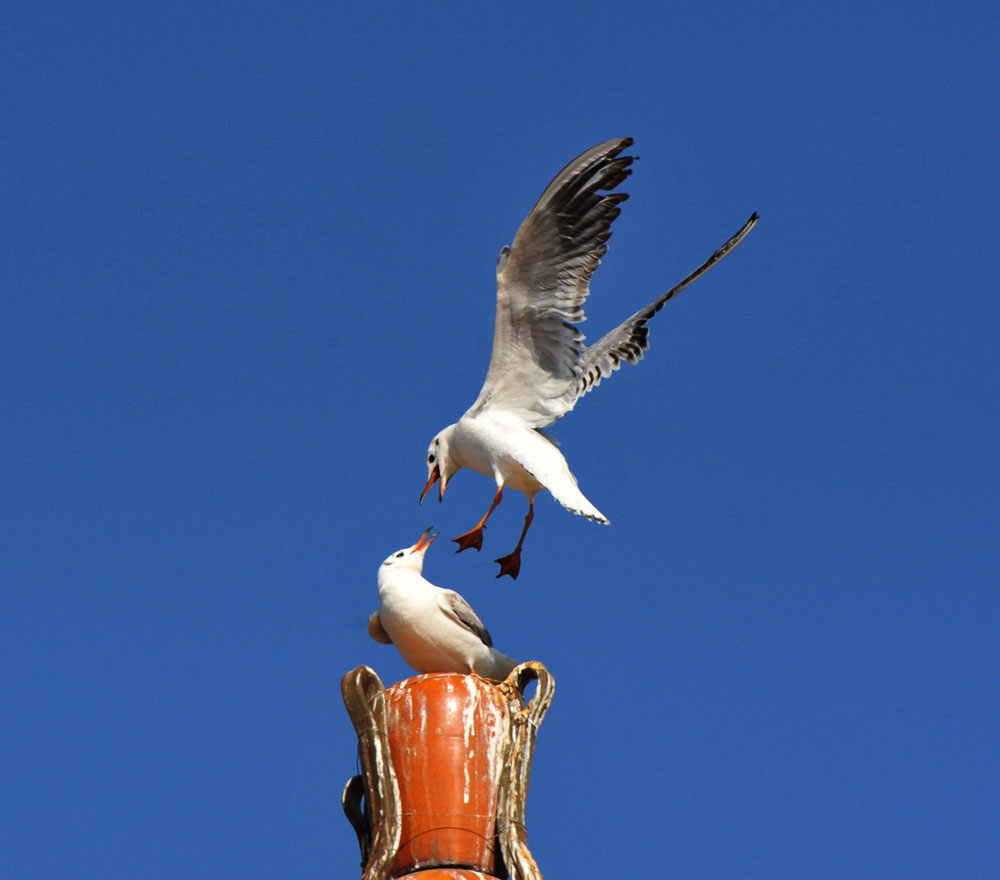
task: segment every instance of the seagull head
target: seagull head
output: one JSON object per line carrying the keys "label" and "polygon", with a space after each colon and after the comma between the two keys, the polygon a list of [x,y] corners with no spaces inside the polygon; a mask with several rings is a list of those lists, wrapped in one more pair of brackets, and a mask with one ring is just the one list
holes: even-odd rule
{"label": "seagull head", "polygon": [[426,551],[438,535],[438,532],[430,536],[431,528],[429,527],[421,536],[417,542],[410,547],[398,550],[385,559],[381,566],[382,570],[394,568],[401,569],[409,569],[421,574]]}
{"label": "seagull head", "polygon": [[460,468],[454,461],[450,454],[450,440],[456,426],[452,425],[440,432],[431,442],[428,448],[426,459],[428,471],[428,479],[420,497],[421,503],[435,482],[440,481],[439,494],[439,501],[443,500],[444,495],[448,481]]}

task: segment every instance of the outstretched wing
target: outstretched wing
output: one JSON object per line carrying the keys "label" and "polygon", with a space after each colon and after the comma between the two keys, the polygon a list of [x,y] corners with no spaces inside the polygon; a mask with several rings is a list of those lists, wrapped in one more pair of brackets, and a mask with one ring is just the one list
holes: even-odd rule
{"label": "outstretched wing", "polygon": [[577,399],[598,385],[602,379],[620,367],[622,360],[635,365],[649,347],[647,321],[655,315],[666,302],[718,263],[744,239],[755,226],[759,218],[756,211],[738,232],[733,236],[704,263],[678,284],[604,336],[583,352],[580,358],[581,369],[577,389]]}
{"label": "outstretched wing", "polygon": [[439,595],[439,606],[449,618],[474,634],[488,647],[492,647],[492,639],[485,626],[465,599],[455,591],[442,589]]}
{"label": "outstretched wing", "polygon": [[611,226],[628,194],[610,192],[629,176],[633,157],[618,155],[634,142],[629,137],[600,143],[570,162],[550,183],[517,232],[512,247],[502,249],[497,265],[497,297],[494,340],[487,377],[477,400],[468,412],[473,415],[488,407],[516,412],[523,421],[538,428],[547,426],[571,409],[577,397],[580,374],[579,358],[585,336],[574,325],[585,320],[583,305],[588,295],[591,276],[605,254]]}
{"label": "outstretched wing", "polygon": [[373,640],[382,644],[393,644],[391,638],[382,626],[380,618],[379,610],[375,610],[370,615],[368,621],[368,633]]}

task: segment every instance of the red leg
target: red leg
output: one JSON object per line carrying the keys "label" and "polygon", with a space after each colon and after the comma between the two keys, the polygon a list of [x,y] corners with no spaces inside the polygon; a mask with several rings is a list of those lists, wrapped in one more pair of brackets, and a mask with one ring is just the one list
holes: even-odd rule
{"label": "red leg", "polygon": [[533,500],[529,502],[529,510],[525,518],[524,526],[517,545],[513,551],[509,554],[494,561],[500,564],[500,571],[497,575],[497,578],[501,577],[506,574],[516,579],[519,573],[520,563],[520,555],[524,539],[529,527],[533,520]]}
{"label": "red leg", "polygon": [[482,532],[486,522],[489,517],[502,500],[502,486],[498,486],[492,505],[475,527],[466,533],[452,540],[460,545],[456,552],[461,552],[472,547],[480,551],[482,544]]}

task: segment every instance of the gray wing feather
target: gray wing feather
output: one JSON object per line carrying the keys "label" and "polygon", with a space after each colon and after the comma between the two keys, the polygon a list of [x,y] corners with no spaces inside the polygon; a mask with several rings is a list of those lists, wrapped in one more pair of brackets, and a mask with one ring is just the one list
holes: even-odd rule
{"label": "gray wing feather", "polygon": [[439,603],[443,611],[453,620],[479,637],[482,642],[488,647],[492,647],[493,643],[490,634],[483,623],[469,604],[461,595],[454,591],[448,590],[442,590]]}
{"label": "gray wing feather", "polygon": [[577,399],[599,384],[601,380],[620,368],[622,360],[636,365],[649,347],[647,322],[660,310],[665,303],[720,261],[743,240],[755,226],[759,218],[756,211],[738,232],[733,236],[704,263],[678,284],[644,308],[640,310],[585,350],[580,357],[580,372],[577,390]]}
{"label": "gray wing feather", "polygon": [[629,176],[633,157],[618,155],[634,142],[629,137],[600,143],[573,160],[553,179],[520,227],[511,247],[502,249],[497,266],[498,291],[492,355],[484,386],[469,413],[474,415],[489,405],[515,411],[534,427],[546,427],[570,409],[577,396],[580,357],[584,336],[574,325],[586,320],[583,307],[588,295],[591,276],[605,254],[612,224],[628,194],[611,191]]}

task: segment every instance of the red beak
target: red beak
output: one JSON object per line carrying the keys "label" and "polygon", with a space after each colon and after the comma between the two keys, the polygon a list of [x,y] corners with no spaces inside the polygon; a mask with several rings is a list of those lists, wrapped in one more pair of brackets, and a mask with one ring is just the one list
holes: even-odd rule
{"label": "red beak", "polygon": [[416,552],[421,550],[425,550],[435,540],[439,533],[436,533],[428,538],[428,536],[431,531],[432,527],[429,527],[421,536],[417,543],[412,547],[412,552]]}
{"label": "red beak", "polygon": [[[439,466],[436,465],[424,488],[420,496],[419,502],[422,503],[427,493],[436,481],[440,480],[441,472]],[[439,501],[443,494],[443,482],[442,484],[442,490],[439,496]]]}

